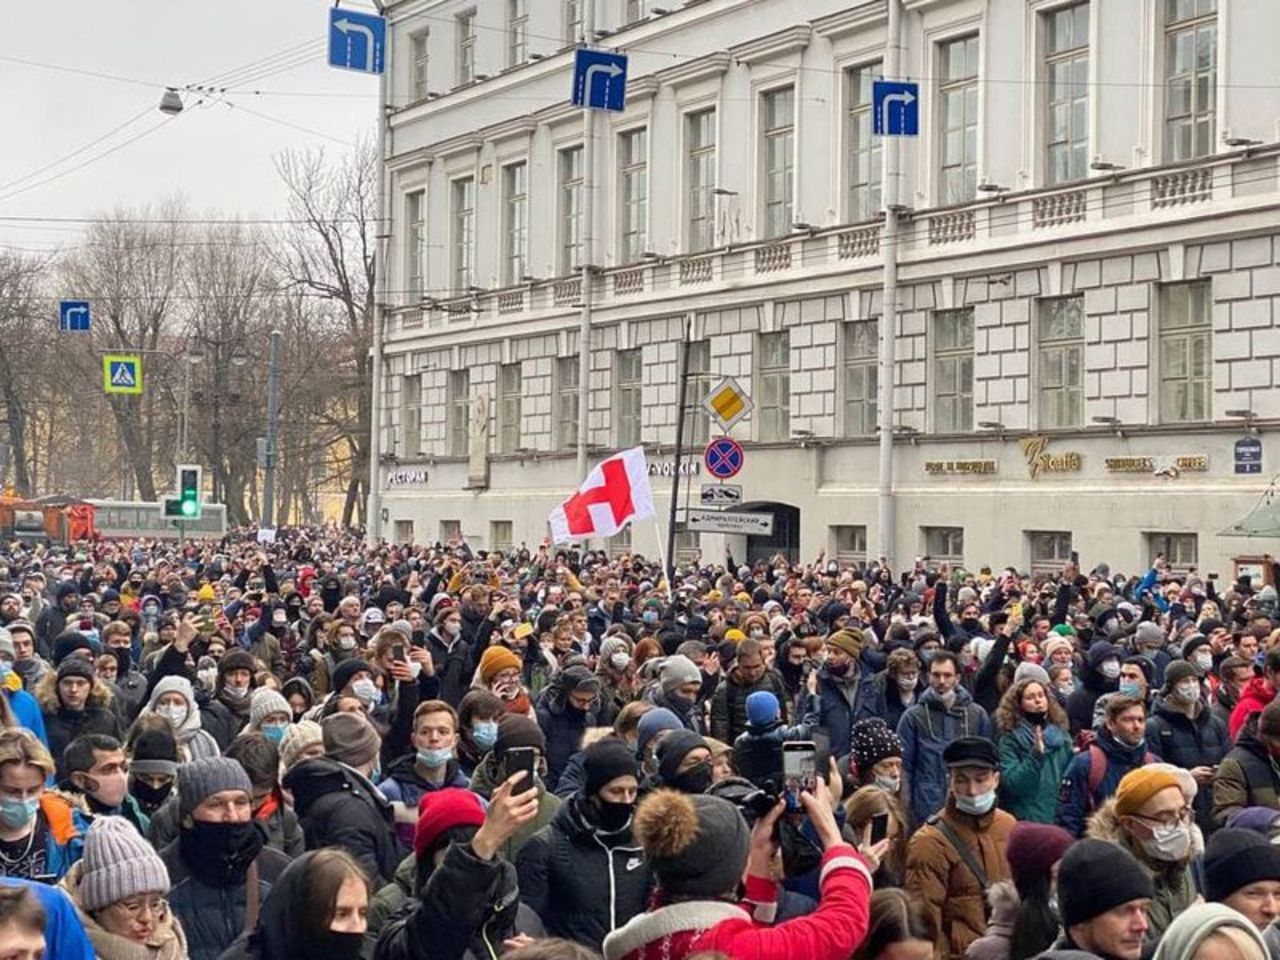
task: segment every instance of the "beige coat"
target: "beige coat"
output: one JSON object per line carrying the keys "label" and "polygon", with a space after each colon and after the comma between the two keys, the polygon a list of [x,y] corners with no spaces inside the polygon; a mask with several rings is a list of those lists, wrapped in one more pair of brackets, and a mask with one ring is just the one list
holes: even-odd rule
{"label": "beige coat", "polygon": [[83,862],[77,862],[59,884],[72,900],[98,960],[188,960],[187,941],[178,918],[169,911],[166,904],[156,929],[147,943],[140,943],[106,931],[81,905],[78,894]]}

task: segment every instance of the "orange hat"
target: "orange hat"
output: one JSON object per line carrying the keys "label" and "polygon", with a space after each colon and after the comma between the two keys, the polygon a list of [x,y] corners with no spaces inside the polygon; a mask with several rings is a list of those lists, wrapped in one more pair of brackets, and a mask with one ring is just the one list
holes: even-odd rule
{"label": "orange hat", "polygon": [[1123,816],[1136,814],[1157,793],[1170,787],[1182,788],[1178,776],[1171,771],[1151,766],[1144,766],[1131,771],[1122,778],[1115,793],[1115,810],[1117,814]]}
{"label": "orange hat", "polygon": [[487,684],[498,674],[507,669],[520,670],[522,666],[520,658],[508,648],[496,645],[488,648],[481,657],[479,664],[480,679],[483,683]]}

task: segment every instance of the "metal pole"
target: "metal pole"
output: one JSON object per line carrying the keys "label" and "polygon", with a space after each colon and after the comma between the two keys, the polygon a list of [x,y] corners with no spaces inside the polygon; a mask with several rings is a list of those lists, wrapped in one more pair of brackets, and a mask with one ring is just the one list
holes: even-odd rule
{"label": "metal pole", "polygon": [[[381,473],[382,437],[381,427],[384,386],[384,332],[387,279],[387,256],[391,226],[386,219],[387,145],[387,124],[388,78],[391,67],[390,51],[386,51],[384,72],[379,77],[379,111],[377,135],[378,183],[376,203],[375,287],[371,357],[372,373],[372,396],[370,405],[369,472],[366,506],[366,540],[375,545],[382,537]],[[381,11],[385,4],[377,3]]]}
{"label": "metal pole", "polygon": [[185,349],[180,359],[183,366],[182,399],[181,426],[179,444],[180,448],[179,459],[183,462],[189,462],[189,425],[191,390],[192,364]]}
{"label": "metal pole", "polygon": [[[588,470],[590,374],[590,347],[595,226],[594,222],[595,200],[594,168],[595,164],[594,113],[585,100],[582,114],[583,128],[583,173],[580,313],[578,342],[579,362],[577,461],[577,474],[579,482],[585,480]],[[583,10],[583,43],[588,43],[593,36],[595,15],[595,0],[586,0]]]}
{"label": "metal pole", "polygon": [[261,527],[271,529],[275,528],[274,494],[278,424],[279,388],[279,371],[280,357],[283,335],[280,330],[272,330],[270,336],[270,350],[269,354],[265,464],[263,492],[263,507]]}
{"label": "metal pole", "polygon": [[[879,450],[877,506],[878,522],[878,553],[892,565],[895,551],[895,510],[893,486],[894,460],[894,393],[898,235],[900,196],[899,138],[887,135],[882,150],[882,190],[884,221],[881,236],[883,271],[882,307],[879,332],[878,397]],[[888,26],[884,68],[886,79],[899,79],[901,48],[901,0],[888,0]]]}
{"label": "metal pole", "polygon": [[674,574],[676,564],[675,545],[676,519],[682,460],[686,396],[687,392],[692,316],[687,314],[681,347],[680,386],[676,425],[674,464],[671,493],[667,539],[666,562],[667,566],[666,573],[670,597],[673,590]]}

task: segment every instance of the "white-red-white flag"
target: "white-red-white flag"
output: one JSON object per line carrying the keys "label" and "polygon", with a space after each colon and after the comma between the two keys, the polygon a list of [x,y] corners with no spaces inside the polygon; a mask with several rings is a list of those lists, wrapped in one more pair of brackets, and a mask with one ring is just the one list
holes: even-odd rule
{"label": "white-red-white flag", "polygon": [[643,447],[638,447],[615,454],[595,467],[575,494],[550,512],[549,523],[554,542],[563,543],[595,537],[599,538],[613,536],[630,521],[654,517],[654,506]]}

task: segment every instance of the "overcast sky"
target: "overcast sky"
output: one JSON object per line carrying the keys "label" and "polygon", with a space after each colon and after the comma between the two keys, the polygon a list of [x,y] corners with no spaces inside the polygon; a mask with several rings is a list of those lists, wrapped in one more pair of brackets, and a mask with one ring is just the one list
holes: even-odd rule
{"label": "overcast sky", "polygon": [[[373,136],[377,102],[377,78],[327,67],[324,49],[330,0],[4,0],[4,28],[0,36],[0,217],[86,217],[121,206],[155,205],[174,195],[185,196],[194,214],[277,216],[283,210],[283,191],[271,160],[284,149],[323,146],[337,157],[359,136]],[[183,94],[189,108],[168,122],[157,108],[165,86],[197,83],[232,71],[230,90],[262,90],[265,94],[235,93],[196,109],[197,96]],[[0,244],[45,249],[75,240],[74,226],[52,223],[17,224],[0,218]],[[14,58],[141,81],[122,82],[12,62]],[[243,67],[264,58],[281,72],[253,79]],[[100,159],[92,159],[138,135],[143,136]],[[126,125],[93,147],[88,144]]]}

